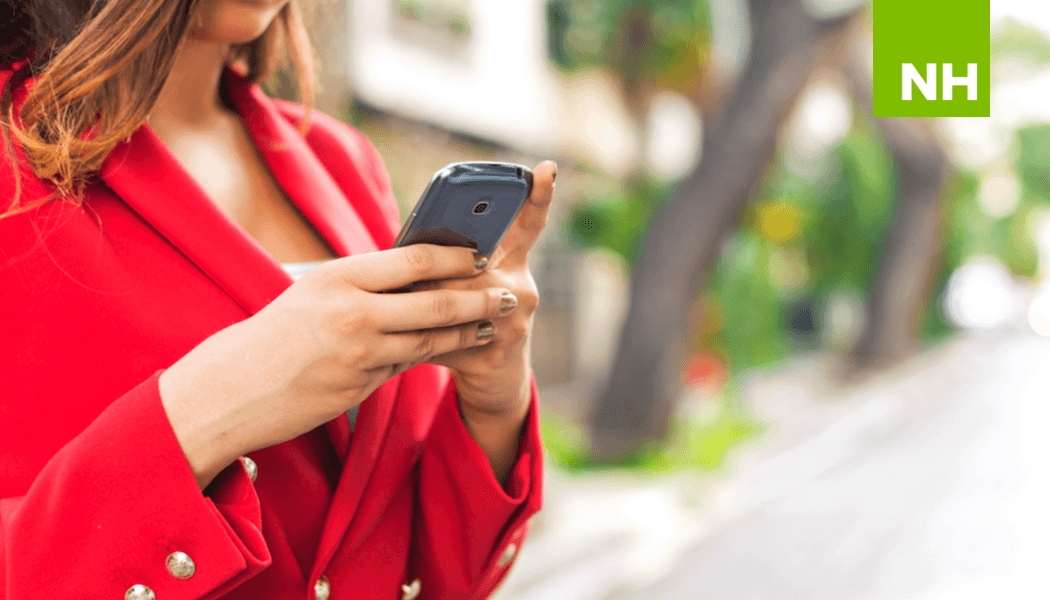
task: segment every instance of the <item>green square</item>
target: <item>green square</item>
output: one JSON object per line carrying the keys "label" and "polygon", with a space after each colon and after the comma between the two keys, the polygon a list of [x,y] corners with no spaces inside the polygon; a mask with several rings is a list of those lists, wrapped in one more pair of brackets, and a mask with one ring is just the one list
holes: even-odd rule
{"label": "green square", "polygon": [[[953,116],[990,117],[990,0],[873,0],[874,66],[873,99],[874,117],[930,117]],[[970,89],[961,82],[952,87],[952,100],[944,99],[944,64],[951,64],[952,76],[958,80],[968,76],[970,64],[976,64],[976,99],[969,100]],[[919,78],[908,77],[912,100],[904,100],[904,63],[912,64]],[[929,77],[929,64],[935,65],[933,77]]]}

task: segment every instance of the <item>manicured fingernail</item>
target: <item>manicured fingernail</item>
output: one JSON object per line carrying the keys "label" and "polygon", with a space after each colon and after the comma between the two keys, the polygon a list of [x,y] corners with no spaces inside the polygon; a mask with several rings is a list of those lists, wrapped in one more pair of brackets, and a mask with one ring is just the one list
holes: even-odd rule
{"label": "manicured fingernail", "polygon": [[489,261],[489,257],[481,255],[483,256],[476,256],[474,264],[476,268],[480,270],[485,268]]}
{"label": "manicured fingernail", "polygon": [[477,337],[480,341],[486,339],[493,337],[495,334],[495,325],[491,322],[483,322],[478,324]]}
{"label": "manicured fingernail", "polygon": [[518,304],[516,296],[512,293],[508,291],[501,294],[500,307],[501,314],[505,314],[510,312],[515,309]]}

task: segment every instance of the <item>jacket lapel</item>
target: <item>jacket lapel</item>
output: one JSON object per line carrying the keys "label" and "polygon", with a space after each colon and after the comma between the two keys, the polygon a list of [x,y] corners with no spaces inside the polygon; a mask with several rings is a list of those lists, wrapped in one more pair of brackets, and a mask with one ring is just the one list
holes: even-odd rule
{"label": "jacket lapel", "polygon": [[166,239],[207,275],[249,314],[256,313],[289,285],[291,280],[272,256],[268,253],[209,199],[204,191],[182,167],[167,148],[148,126],[144,125],[111,152],[100,169],[100,179]]}
{"label": "jacket lapel", "polygon": [[228,68],[225,75],[226,88],[232,101],[275,180],[308,220],[341,257],[378,251],[375,241],[328,171],[318,159],[297,128],[281,115],[273,102],[258,88]]}
{"label": "jacket lapel", "polygon": [[[149,127],[144,125],[109,154],[100,172],[101,180],[250,314],[257,313],[292,283],[278,262],[212,201]],[[340,257],[378,250],[375,241],[338,186],[296,128],[279,113],[274,103],[245,79],[228,68],[223,81],[229,96],[261,155],[281,189]],[[382,384],[360,407],[358,425],[351,441],[345,414],[326,425],[345,463],[324,528],[315,565],[323,570],[340,544],[363,495],[368,478],[374,468],[390,420],[401,376]]]}
{"label": "jacket lapel", "polygon": [[[211,278],[248,312],[254,314],[290,285],[291,281],[278,262],[212,202],[148,126],[144,125],[109,154],[100,172],[101,180]],[[372,236],[328,172],[314,154],[298,130],[280,114],[272,101],[258,88],[228,68],[223,78],[228,94],[269,171],[290,200],[340,257],[378,251]]]}
{"label": "jacket lapel", "polygon": [[[350,442],[351,446],[337,489],[325,520],[310,581],[316,581],[327,567],[335,552],[343,542],[352,520],[356,517],[361,517],[362,499],[370,477],[379,459],[379,453],[388,428],[401,381],[401,374],[381,385],[360,407],[359,423]],[[355,543],[359,535],[354,535],[354,539],[345,540],[348,545]]]}

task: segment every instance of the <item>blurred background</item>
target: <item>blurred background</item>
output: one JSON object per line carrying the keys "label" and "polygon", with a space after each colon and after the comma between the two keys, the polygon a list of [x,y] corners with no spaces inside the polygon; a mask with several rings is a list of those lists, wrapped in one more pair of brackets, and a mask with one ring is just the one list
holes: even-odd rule
{"label": "blurred background", "polygon": [[[320,63],[317,107],[364,130],[383,156],[404,215],[438,168],[459,160],[558,161],[559,173],[555,213],[532,259],[543,301],[536,319],[533,347],[549,466],[545,510],[533,520],[531,539],[498,596],[501,600],[553,598],[1044,598],[1050,595],[1042,570],[1050,557],[1050,441],[1050,5],[1044,0],[991,0],[991,118],[871,118],[871,2],[847,0],[299,0]],[[290,75],[281,72],[267,86],[274,95],[294,97]]]}

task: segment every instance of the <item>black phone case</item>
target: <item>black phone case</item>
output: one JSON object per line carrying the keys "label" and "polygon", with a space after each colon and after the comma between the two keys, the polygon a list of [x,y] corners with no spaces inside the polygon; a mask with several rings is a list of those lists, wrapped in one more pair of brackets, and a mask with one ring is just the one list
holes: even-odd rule
{"label": "black phone case", "polygon": [[472,248],[478,256],[490,257],[495,250],[531,192],[533,180],[531,171],[524,166],[508,163],[462,162],[449,165],[436,173],[414,208],[393,245],[399,247],[420,243]]}

